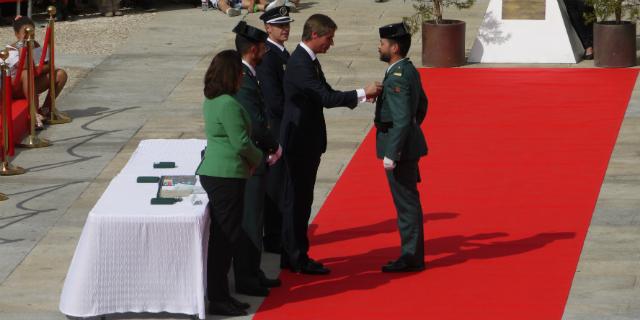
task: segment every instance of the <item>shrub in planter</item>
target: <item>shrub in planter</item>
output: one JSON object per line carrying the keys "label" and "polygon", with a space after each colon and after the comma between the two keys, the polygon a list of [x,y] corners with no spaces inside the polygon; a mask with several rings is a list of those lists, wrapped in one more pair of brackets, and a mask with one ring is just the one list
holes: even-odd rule
{"label": "shrub in planter", "polygon": [[586,17],[589,21],[595,21],[594,26],[594,58],[596,66],[605,67],[628,67],[636,65],[636,26],[635,22],[638,18],[640,13],[640,0],[586,0],[586,2],[594,7],[594,12]]}
{"label": "shrub in planter", "polygon": [[422,29],[422,64],[426,66],[443,67],[451,67],[463,65],[465,62],[465,27],[466,25],[464,21],[443,19],[442,13],[444,8],[451,7],[455,7],[461,9],[469,8],[474,4],[475,0],[412,0],[415,13],[411,16],[402,18],[413,34]]}

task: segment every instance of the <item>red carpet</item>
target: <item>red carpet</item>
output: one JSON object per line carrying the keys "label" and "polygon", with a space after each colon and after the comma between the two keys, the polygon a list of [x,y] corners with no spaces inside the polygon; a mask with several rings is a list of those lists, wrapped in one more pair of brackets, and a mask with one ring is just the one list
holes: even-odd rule
{"label": "red carpet", "polygon": [[330,276],[310,276],[282,273],[283,287],[273,290],[256,315],[256,319],[524,319],[540,320],[561,319],[581,250],[608,163],[637,75],[637,70],[552,69],[423,69],[423,84],[431,103],[424,128],[430,147],[430,155],[421,161],[422,183],[420,187],[425,218],[426,258],[428,270],[417,274],[391,275],[380,273],[380,265],[399,256],[399,242],[393,205],[380,161],[375,159],[373,131],[369,134],[343,174],[314,222],[311,255],[332,269]]}

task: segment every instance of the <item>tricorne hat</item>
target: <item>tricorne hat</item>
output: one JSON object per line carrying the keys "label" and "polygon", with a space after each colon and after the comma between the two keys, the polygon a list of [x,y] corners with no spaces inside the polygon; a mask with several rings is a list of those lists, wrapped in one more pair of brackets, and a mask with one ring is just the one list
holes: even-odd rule
{"label": "tricorne hat", "polygon": [[237,34],[245,37],[253,41],[260,42],[265,42],[268,37],[267,33],[259,29],[249,25],[244,21],[240,21],[236,27],[232,31]]}
{"label": "tricorne hat", "polygon": [[408,35],[410,35],[409,29],[404,22],[396,23],[383,26],[379,28],[380,38],[392,39]]}

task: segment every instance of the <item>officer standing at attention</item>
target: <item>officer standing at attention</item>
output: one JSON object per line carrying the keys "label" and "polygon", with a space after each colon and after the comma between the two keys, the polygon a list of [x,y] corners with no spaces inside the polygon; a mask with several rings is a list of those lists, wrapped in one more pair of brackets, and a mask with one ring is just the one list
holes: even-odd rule
{"label": "officer standing at attention", "polygon": [[420,158],[427,154],[427,144],[420,126],[426,116],[428,101],[423,89],[419,74],[407,56],[411,43],[411,36],[404,23],[396,23],[379,28],[380,39],[379,52],[381,60],[389,64],[384,77],[382,94],[377,99],[375,114],[376,138],[376,153],[378,158],[382,160],[398,217],[398,226],[401,238],[401,256],[396,260],[390,262],[382,267],[382,272],[405,272],[420,271],[425,268],[424,255],[423,215],[417,184],[420,180],[418,163]]}
{"label": "officer standing at attention", "polygon": [[[284,99],[283,80],[287,62],[290,55],[283,43],[289,39],[290,23],[294,21],[289,15],[290,7],[282,6],[270,10],[260,16],[260,19],[264,21],[266,31],[269,36],[266,42],[266,52],[261,62],[256,69],[261,86],[271,133],[275,137],[279,137],[282,118],[284,111]],[[265,200],[264,223],[264,250],[273,253],[281,253],[282,207],[285,172],[285,165],[282,160],[269,168],[267,175],[267,196]]]}
{"label": "officer standing at attention", "polygon": [[266,193],[266,173],[268,169],[267,164],[272,167],[282,155],[282,149],[268,128],[267,118],[259,81],[257,80],[255,68],[261,61],[265,52],[266,33],[241,21],[233,30],[236,34],[235,45],[242,58],[243,70],[242,85],[234,97],[250,115],[252,129],[251,138],[256,146],[269,156],[260,164],[247,181],[245,190],[244,203],[243,224],[244,235],[240,240],[239,248],[233,258],[236,292],[243,294],[255,296],[268,296],[270,287],[277,287],[281,284],[279,279],[268,279],[260,268],[262,244],[264,201]]}

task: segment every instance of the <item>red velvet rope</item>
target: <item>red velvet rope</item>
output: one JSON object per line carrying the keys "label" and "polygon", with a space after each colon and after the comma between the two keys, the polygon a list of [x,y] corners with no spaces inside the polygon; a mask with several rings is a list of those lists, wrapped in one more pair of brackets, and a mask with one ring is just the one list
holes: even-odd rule
{"label": "red velvet rope", "polygon": [[24,47],[20,49],[20,55],[19,60],[18,67],[15,79],[13,83],[14,86],[18,87],[19,84],[21,79],[22,72],[24,68],[26,56],[26,47]]}
{"label": "red velvet rope", "polygon": [[13,133],[12,98],[12,93],[11,78],[10,74],[6,74],[4,79],[6,84],[3,89],[5,90],[5,96],[4,107],[6,108],[6,112],[7,120],[6,119],[7,126],[8,138],[7,140],[9,144],[8,149],[8,156],[14,156],[15,152]]}
{"label": "red velvet rope", "polygon": [[42,71],[45,64],[45,59],[47,55],[47,53],[50,37],[50,27],[47,27],[43,45],[42,50],[42,54],[40,58],[39,64],[36,71],[36,75],[40,75]]}

